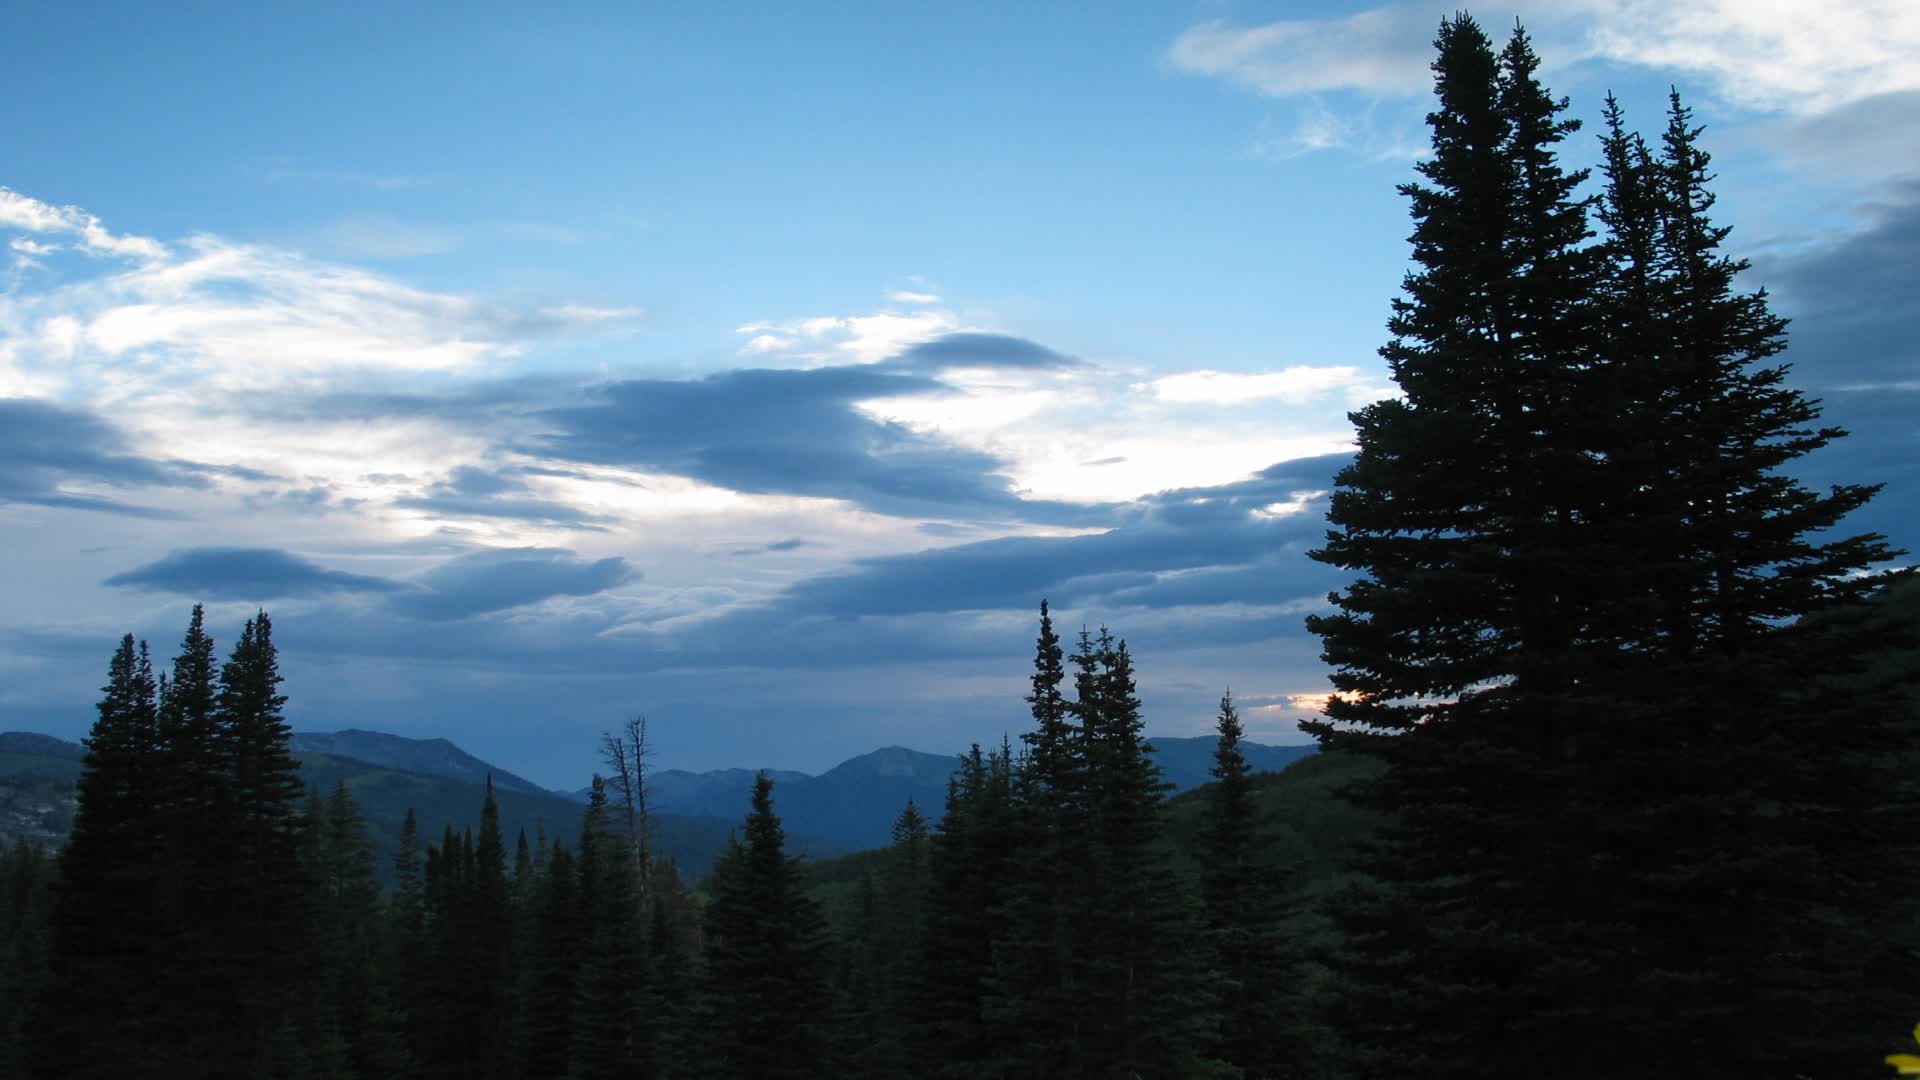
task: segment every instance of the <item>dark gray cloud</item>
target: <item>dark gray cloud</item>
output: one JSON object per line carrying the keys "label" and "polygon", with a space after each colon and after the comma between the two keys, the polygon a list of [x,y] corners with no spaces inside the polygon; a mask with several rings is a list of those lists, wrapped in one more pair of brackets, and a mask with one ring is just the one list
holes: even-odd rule
{"label": "dark gray cloud", "polygon": [[1758,265],[1750,276],[1775,290],[1777,308],[1794,319],[1784,360],[1792,365],[1792,382],[1823,402],[1823,422],[1847,428],[1849,436],[1794,464],[1792,472],[1811,483],[1880,483],[1888,486],[1874,502],[1843,524],[1843,533],[1871,530],[1886,534],[1899,546],[1920,551],[1920,419],[1920,287],[1920,177],[1888,185],[1871,208],[1867,226],[1827,246],[1803,254]]}
{"label": "dark gray cloud", "polygon": [[1794,365],[1800,382],[1819,388],[1920,380],[1920,318],[1913,307],[1920,279],[1920,177],[1890,185],[1869,209],[1868,226],[1831,244],[1794,257],[1770,260],[1749,273],[1775,292],[1779,304],[1795,318],[1786,359]]}
{"label": "dark gray cloud", "polygon": [[413,581],[415,588],[392,597],[392,608],[412,618],[436,621],[458,620],[526,605],[559,596],[589,596],[637,579],[640,574],[618,556],[587,562],[568,550],[547,548],[523,548],[475,552],[448,560]]}
{"label": "dark gray cloud", "polygon": [[534,497],[521,477],[524,469],[488,469],[475,466],[458,466],[446,481],[432,485],[424,495],[397,499],[394,506],[422,510],[442,516],[510,519],[583,530],[604,531],[608,519],[560,502]]}
{"label": "dark gray cloud", "polygon": [[1920,160],[1920,90],[1901,90],[1869,96],[1820,113],[1797,118],[1772,130],[1772,142],[1787,160],[1800,167],[1840,176],[1884,177],[1901,169],[1911,171]]}
{"label": "dark gray cloud", "polygon": [[797,538],[789,538],[750,547],[734,549],[730,554],[737,557],[745,557],[763,554],[791,551],[806,545],[810,542]]}
{"label": "dark gray cloud", "polygon": [[588,561],[564,549],[529,548],[470,551],[446,560],[409,582],[328,569],[292,552],[270,548],[206,547],[173,552],[159,560],[108,577],[106,585],[177,595],[196,600],[261,602],[290,597],[349,593],[384,594],[386,607],[368,612],[363,618],[391,626],[397,634],[409,634],[380,611],[431,621],[459,620],[531,604],[556,596],[589,596],[637,579],[639,574],[619,556]]}
{"label": "dark gray cloud", "polygon": [[32,399],[0,399],[0,502],[88,510],[143,517],[170,517],[167,511],[125,502],[113,497],[69,489],[68,485],[129,490],[144,488],[207,488],[209,473],[246,471],[143,457],[131,451],[124,435],[115,427],[91,413]]}
{"label": "dark gray cloud", "polygon": [[314,484],[306,487],[290,488],[271,488],[244,495],[241,501],[251,510],[262,510],[276,508],[298,514],[318,514],[337,509],[350,509],[363,503],[363,499],[340,496],[336,490],[326,484]]}
{"label": "dark gray cloud", "polygon": [[1082,362],[1029,340],[1005,335],[976,332],[956,332],[912,345],[888,361],[888,365],[910,370],[932,370],[949,367],[995,367],[1029,369],[1049,369],[1079,366]]}
{"label": "dark gray cloud", "polygon": [[263,601],[292,596],[340,592],[388,593],[401,587],[387,579],[327,569],[297,555],[274,548],[205,547],[173,552],[157,561],[108,577],[103,584],[152,592],[163,592],[196,599],[217,600]]}
{"label": "dark gray cloud", "polygon": [[[566,464],[630,467],[685,476],[738,491],[842,499],[876,512],[917,517],[965,517],[1080,525],[1110,521],[1110,508],[1020,497],[1004,474],[1007,462],[867,415],[855,406],[861,401],[953,391],[935,372],[961,364],[1030,368],[1074,366],[1080,362],[1023,339],[987,334],[955,334],[916,345],[885,363],[804,370],[737,369],[696,379],[632,379],[582,388],[551,377],[531,377],[473,386],[446,397],[407,392],[342,392],[267,403],[290,422],[378,417],[432,418],[491,433],[500,447],[555,460],[516,468],[517,475],[571,475]],[[597,521],[574,508],[472,488],[472,478],[459,478],[399,504],[448,514],[519,518],[590,528]]]}
{"label": "dark gray cloud", "polygon": [[1163,607],[1191,603],[1273,603],[1324,590],[1337,579],[1303,553],[1324,534],[1323,512],[1313,508],[1288,516],[1269,516],[1266,507],[1292,500],[1299,492],[1328,490],[1345,454],[1280,463],[1245,481],[1216,487],[1176,490],[1147,498],[1133,511],[1132,520],[1102,533],[1067,537],[1007,537],[861,561],[852,570],[803,581],[783,594],[778,609],[797,617],[889,616],[1001,608],[1024,608],[1047,596],[1065,607],[1102,603]]}
{"label": "dark gray cloud", "polygon": [[876,367],[850,366],[808,370],[737,370],[694,380],[630,380],[593,388],[589,405],[548,410],[539,416],[550,430],[532,443],[539,453],[577,462],[662,470],[742,492],[843,499],[882,513],[941,516],[961,514],[1061,523],[1083,523],[1107,518],[1103,510],[1050,501],[1021,499],[998,472],[1004,464],[989,455],[947,445],[861,413],[855,406],[859,401],[943,391],[947,386],[930,376]]}

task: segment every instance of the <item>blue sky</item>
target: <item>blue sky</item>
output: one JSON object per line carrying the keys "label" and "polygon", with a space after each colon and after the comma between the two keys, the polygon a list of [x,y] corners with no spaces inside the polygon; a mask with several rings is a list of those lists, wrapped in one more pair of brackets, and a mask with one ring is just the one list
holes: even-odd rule
{"label": "blue sky", "polygon": [[[1449,5],[1204,4],[746,7],[336,5],[304,11],[209,3],[174,12],[76,3],[0,13],[0,256],[0,726],[81,735],[115,638],[133,630],[169,656],[196,598],[225,642],[257,605],[273,611],[296,725],[447,736],[536,780],[574,787],[591,767],[595,733],[646,711],[665,766],[774,765],[812,770],[886,743],[944,752],[1020,729],[1036,605],[1046,595],[1069,626],[1110,624],[1135,648],[1151,732],[1198,735],[1231,684],[1261,740],[1288,742],[1326,682],[1302,619],[1338,581],[1305,558],[1351,432],[1345,413],[1392,390],[1375,350],[1406,259],[1403,183],[1424,143],[1430,37]],[[1591,126],[1609,88],[1653,132],[1671,84],[1697,109],[1721,173],[1719,219],[1793,325],[1794,378],[1856,434],[1805,466],[1809,479],[1890,484],[1858,524],[1916,548],[1916,251],[1920,240],[1920,7],[1854,0],[1803,12],[1733,1],[1555,0],[1474,13],[1497,32],[1520,16],[1537,39],[1549,82]],[[1566,155],[1592,161],[1589,132]]]}

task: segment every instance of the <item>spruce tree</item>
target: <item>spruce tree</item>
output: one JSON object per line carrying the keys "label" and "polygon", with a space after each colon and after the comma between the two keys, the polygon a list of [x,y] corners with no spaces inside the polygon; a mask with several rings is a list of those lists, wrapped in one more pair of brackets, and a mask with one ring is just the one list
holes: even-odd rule
{"label": "spruce tree", "polygon": [[1003,898],[1016,887],[1018,862],[1011,764],[1003,753],[984,754],[976,743],[950,777],[944,813],[934,832],[930,848],[926,924],[908,989],[911,1057],[927,1063],[936,1076],[960,1078],[997,1074],[1008,1048],[996,1035],[998,1026],[991,1017],[1000,985],[995,943],[1005,938],[1005,921],[998,913]]}
{"label": "spruce tree", "polygon": [[583,962],[586,926],[579,896],[580,878],[571,852],[556,840],[546,860],[530,902],[528,947],[522,967],[515,1040],[516,1074],[522,1077],[562,1077],[568,1075],[577,971]]}
{"label": "spruce tree", "polygon": [[[1884,645],[1858,599],[1881,582],[1857,571],[1892,554],[1877,535],[1825,537],[1878,489],[1856,484],[1813,492],[1779,471],[1845,433],[1818,424],[1819,407],[1786,384],[1785,320],[1771,313],[1765,294],[1735,288],[1746,263],[1720,254],[1730,230],[1711,223],[1710,161],[1688,110],[1674,93],[1658,153],[1625,132],[1618,104],[1608,105],[1606,219],[1617,284],[1607,295],[1614,376],[1633,426],[1651,437],[1614,444],[1613,519],[1630,528],[1641,560],[1614,621],[1632,662],[1620,682],[1638,691],[1619,707],[1614,761],[1638,809],[1619,844],[1626,882],[1614,910],[1633,924],[1642,949],[1660,959],[1633,972],[1647,1019],[1635,1029],[1649,1047],[1736,1041],[1742,1049],[1724,1057],[1697,1051],[1674,1060],[1704,1075],[1790,1066],[1813,1075],[1854,1067],[1906,1026],[1901,1001],[1919,989],[1911,977],[1889,973],[1863,990],[1859,973],[1898,940],[1913,945],[1893,896],[1909,891],[1916,804],[1904,771],[1885,766],[1907,754],[1912,734],[1885,704],[1886,684],[1856,677],[1866,656]],[[1736,1036],[1757,1026],[1766,1038]]]}
{"label": "spruce tree", "polygon": [[1065,653],[1053,626],[1048,603],[1043,599],[1028,703],[1034,726],[1021,736],[1026,752],[1012,776],[1013,812],[1005,842],[1013,848],[1017,869],[1005,895],[994,904],[1003,924],[994,948],[994,993],[987,1010],[994,1023],[1009,1034],[1000,1042],[1004,1051],[1018,1055],[1020,1069],[1065,1076],[1081,1053],[1081,1014],[1086,1002],[1079,983],[1092,852],[1086,843],[1089,751],[1074,705],[1061,691],[1066,674]]}
{"label": "spruce tree", "polygon": [[301,856],[303,829],[298,807],[304,788],[288,744],[290,729],[280,712],[285,703],[269,618],[263,610],[245,624],[228,662],[221,669],[214,708],[218,776],[227,788],[218,836],[229,845],[219,868],[225,915],[219,959],[233,994],[235,1028],[228,1043],[248,1074],[259,1075],[279,1069],[287,1058],[296,1005],[295,993],[308,920],[309,880]]}
{"label": "spruce tree", "polygon": [[53,972],[50,931],[57,858],[19,837],[11,850],[0,863],[0,1075],[15,1077],[36,1076],[29,1054],[36,1040],[47,1050],[60,1045],[58,1032],[37,1032],[30,1041],[28,1024],[44,1023],[48,1015],[35,1007]]}
{"label": "spruce tree", "polygon": [[467,933],[470,948],[469,973],[473,995],[470,1037],[483,1063],[473,1076],[500,1076],[506,1073],[512,1027],[514,917],[499,810],[490,774],[486,781],[479,832],[472,849],[471,905]]}
{"label": "spruce tree", "polygon": [[421,1003],[428,992],[425,982],[429,949],[427,936],[424,868],[419,847],[417,818],[411,806],[405,815],[392,858],[392,876],[386,908],[387,922],[387,991],[396,1011],[396,1025],[409,1049],[421,1045]]}
{"label": "spruce tree", "polygon": [[682,885],[672,856],[657,856],[649,860],[653,880],[648,892],[649,923],[647,940],[649,993],[654,1008],[652,1073],[656,1080],[673,1080],[697,1073],[692,1060],[691,1001],[697,991],[691,972],[688,941],[693,927],[690,901]]}
{"label": "spruce tree", "polygon": [[701,1063],[710,1075],[765,1080],[821,1076],[828,1047],[826,1026],[828,1001],[824,923],[815,903],[804,894],[794,862],[784,851],[784,832],[772,804],[773,781],[763,773],[757,777],[745,826],[746,844],[733,843],[714,870],[706,916],[706,952],[701,984]]}
{"label": "spruce tree", "polygon": [[624,829],[617,828],[610,813],[605,781],[595,774],[580,840],[580,900],[585,923],[584,943],[574,987],[572,1035],[566,1075],[574,1080],[601,1080],[629,1076],[650,1066],[653,1055],[653,1017],[646,971],[646,938],[640,922],[640,904],[636,881],[635,852]]}
{"label": "spruce tree", "polygon": [[841,1014],[836,1020],[837,1035],[841,1045],[839,1072],[850,1077],[896,1077],[907,1071],[908,966],[920,950],[927,901],[930,834],[926,820],[911,799],[892,823],[892,844],[883,852],[877,868],[864,871],[860,883],[856,932],[842,945]]}
{"label": "spruce tree", "polygon": [[314,990],[307,1027],[310,1047],[314,1039],[337,1042],[337,1049],[327,1056],[339,1064],[322,1073],[370,1078],[402,1075],[410,1068],[399,1018],[394,1008],[387,978],[391,955],[372,844],[358,806],[342,781],[323,803],[315,799],[319,812],[309,816],[307,847],[311,861],[307,875],[314,885],[311,928],[302,980]]}
{"label": "spruce tree", "polygon": [[1251,769],[1240,746],[1243,730],[1230,692],[1222,696],[1217,721],[1218,739],[1211,774],[1216,780],[1206,787],[1206,809],[1196,847],[1207,930],[1216,969],[1222,974],[1221,1057],[1248,1077],[1304,1076],[1313,1041],[1302,1011],[1300,955],[1283,939],[1281,925],[1288,900],[1285,880],[1261,858],[1267,845],[1257,814],[1249,778]]}
{"label": "spruce tree", "polygon": [[155,677],[144,645],[127,634],[113,656],[96,720],[86,740],[73,827],[61,856],[57,901],[49,932],[49,975],[26,1033],[34,1076],[122,1076],[129,1067],[138,1075],[158,1075],[168,1055],[161,1051],[171,1034],[154,1028],[156,975],[167,967],[166,936],[155,917],[160,885],[152,858],[161,838],[159,812],[163,776],[160,770]]}
{"label": "spruce tree", "polygon": [[168,958],[167,991],[154,1018],[155,1027],[167,1033],[169,1047],[154,1054],[167,1067],[190,1071],[203,1067],[218,1075],[238,1075],[250,1063],[233,1061],[237,1041],[229,1035],[237,1026],[225,955],[229,942],[224,932],[226,908],[232,902],[224,852],[229,843],[232,815],[216,703],[218,688],[215,642],[205,631],[203,606],[196,604],[168,677],[161,679],[157,710],[160,744],[160,797],[156,876],[160,884],[155,920],[162,926],[157,946]]}
{"label": "spruce tree", "polygon": [[1839,433],[1809,426],[1817,411],[1760,363],[1778,351],[1781,326],[1760,298],[1731,291],[1736,266],[1712,252],[1724,233],[1704,224],[1704,163],[1682,118],[1658,160],[1609,115],[1605,243],[1585,245],[1587,204],[1554,156],[1573,125],[1536,79],[1538,62],[1520,30],[1500,55],[1464,15],[1441,24],[1431,158],[1416,166],[1431,185],[1411,185],[1414,261],[1383,350],[1405,395],[1354,414],[1360,449],[1333,496],[1328,541],[1315,557],[1364,575],[1335,596],[1336,614],[1310,619],[1335,669],[1327,719],[1304,725],[1327,745],[1379,758],[1386,771],[1352,793],[1389,820],[1357,865],[1366,876],[1333,912],[1346,938],[1335,973],[1340,1017],[1360,1075],[1494,1076],[1751,1075],[1758,1056],[1807,1068],[1816,1012],[1797,986],[1831,987],[1840,926],[1866,908],[1860,858],[1875,850],[1840,825],[1885,787],[1864,764],[1888,733],[1866,710],[1822,700],[1814,666],[1845,665],[1859,640],[1801,631],[1791,620],[1849,603],[1870,585],[1852,575],[1888,553],[1877,537],[1809,541],[1872,494],[1859,486],[1815,496],[1776,470]]}
{"label": "spruce tree", "polygon": [[1170,852],[1160,840],[1166,783],[1149,755],[1129,650],[1103,627],[1092,643],[1084,633],[1075,658],[1078,712],[1087,749],[1087,837],[1092,873],[1083,886],[1088,903],[1077,914],[1085,922],[1078,980],[1082,1006],[1072,1074],[1093,1077],[1143,1075],[1197,1077],[1230,1075],[1230,1069],[1216,1057],[1219,983],[1204,945],[1200,905],[1173,871]]}

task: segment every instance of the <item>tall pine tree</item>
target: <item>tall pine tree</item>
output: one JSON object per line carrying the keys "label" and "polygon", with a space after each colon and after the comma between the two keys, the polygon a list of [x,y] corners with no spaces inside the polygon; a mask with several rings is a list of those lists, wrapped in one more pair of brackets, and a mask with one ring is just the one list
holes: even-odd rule
{"label": "tall pine tree", "polygon": [[706,911],[706,951],[701,983],[701,1063],[710,1075],[765,1080],[822,1076],[828,1049],[826,943],[823,919],[815,903],[803,892],[794,860],[785,853],[783,828],[772,807],[772,780],[762,773],[757,777],[745,826],[746,844],[734,843],[716,866],[712,880],[712,897]]}
{"label": "tall pine tree", "polygon": [[1520,30],[1500,54],[1464,15],[1441,24],[1431,158],[1417,166],[1429,184],[1405,186],[1414,214],[1413,261],[1384,352],[1405,395],[1355,413],[1360,452],[1338,481],[1322,560],[1364,575],[1334,597],[1337,613],[1311,620],[1336,671],[1326,720],[1306,724],[1326,745],[1374,756],[1388,767],[1354,794],[1390,820],[1358,864],[1370,882],[1341,903],[1340,1018],[1361,1075],[1604,1077],[1659,1074],[1754,1075],[1746,1050],[1804,1067],[1814,1010],[1788,983],[1828,986],[1834,918],[1863,899],[1857,860],[1871,849],[1839,836],[1861,789],[1882,790],[1864,764],[1886,733],[1871,717],[1812,700],[1809,665],[1841,663],[1858,641],[1801,632],[1789,620],[1847,603],[1865,587],[1852,574],[1888,554],[1876,537],[1810,542],[1872,493],[1860,487],[1813,495],[1776,470],[1839,433],[1810,427],[1814,409],[1759,363],[1778,350],[1779,322],[1730,287],[1738,266],[1712,254],[1723,233],[1703,225],[1705,171],[1683,119],[1658,161],[1609,117],[1607,243],[1586,245],[1588,205],[1555,157],[1572,125],[1537,80],[1538,61]]}
{"label": "tall pine tree", "polygon": [[1221,1057],[1247,1077],[1306,1076],[1313,1039],[1302,1013],[1300,956],[1283,938],[1280,924],[1289,898],[1281,874],[1263,860],[1266,838],[1262,833],[1249,777],[1252,769],[1239,745],[1244,731],[1230,693],[1222,695],[1217,722],[1218,737],[1204,816],[1196,847],[1208,937],[1216,967],[1223,977],[1221,1017]]}
{"label": "tall pine tree", "polygon": [[263,610],[245,624],[228,662],[221,669],[214,706],[217,776],[227,789],[216,833],[202,838],[226,845],[219,871],[222,930],[218,952],[235,1027],[229,1033],[230,1059],[255,1076],[285,1071],[295,1054],[296,992],[308,921],[307,899],[311,884],[302,860],[302,820],[298,808],[305,789],[289,747],[290,729],[281,712],[285,703],[269,617]]}
{"label": "tall pine tree", "polygon": [[154,1027],[158,987],[152,974],[167,967],[166,936],[157,916],[159,885],[152,857],[161,840],[159,809],[161,790],[155,678],[144,644],[127,635],[113,656],[96,720],[87,738],[72,830],[60,858],[57,904],[51,924],[48,975],[31,1024],[25,1028],[34,1076],[163,1075],[169,1034]]}

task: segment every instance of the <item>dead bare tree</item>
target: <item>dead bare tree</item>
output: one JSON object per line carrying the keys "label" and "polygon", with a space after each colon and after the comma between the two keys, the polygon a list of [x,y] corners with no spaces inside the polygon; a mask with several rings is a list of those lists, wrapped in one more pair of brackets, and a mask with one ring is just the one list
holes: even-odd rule
{"label": "dead bare tree", "polygon": [[651,884],[651,832],[646,796],[646,766],[650,752],[646,715],[639,714],[625,722],[619,732],[602,732],[601,755],[610,772],[610,785],[618,795],[625,812],[626,829],[643,910],[648,903]]}

